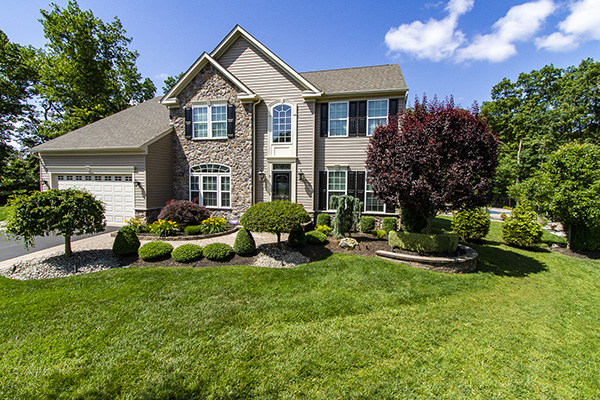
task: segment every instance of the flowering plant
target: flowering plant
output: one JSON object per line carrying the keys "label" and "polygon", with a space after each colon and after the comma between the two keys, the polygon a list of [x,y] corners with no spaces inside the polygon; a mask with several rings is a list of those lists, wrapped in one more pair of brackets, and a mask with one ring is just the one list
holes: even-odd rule
{"label": "flowering plant", "polygon": [[217,217],[210,217],[207,219],[203,220],[200,226],[203,234],[212,234],[227,231],[227,223],[225,218]]}
{"label": "flowering plant", "polygon": [[177,222],[173,221],[159,219],[153,223],[148,226],[148,231],[153,234],[163,237],[170,236],[175,236],[177,232],[178,226]]}
{"label": "flowering plant", "polygon": [[127,219],[126,218],[124,222],[128,224],[136,233],[145,232],[147,227],[146,222],[144,218],[132,218],[134,217]]}

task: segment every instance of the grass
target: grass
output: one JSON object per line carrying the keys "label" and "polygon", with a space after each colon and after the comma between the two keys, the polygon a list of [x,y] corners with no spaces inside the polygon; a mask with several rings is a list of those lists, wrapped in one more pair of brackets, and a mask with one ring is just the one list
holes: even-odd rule
{"label": "grass", "polygon": [[0,206],[0,221],[3,221],[7,219],[8,218],[8,214],[7,207],[5,206]]}
{"label": "grass", "polygon": [[[481,254],[477,274],[450,275],[420,270],[377,259],[340,254],[293,269],[270,269],[253,267],[183,268],[131,268],[52,280],[19,282],[0,278],[0,398],[14,399],[120,399],[367,398],[448,398],[452,399],[525,398],[596,398],[600,397],[600,276],[600,261],[576,259],[542,249],[534,252],[500,245],[499,224],[495,223],[484,244],[472,246]],[[449,224],[448,220],[438,219],[439,226]],[[548,235],[547,241],[560,240]]]}

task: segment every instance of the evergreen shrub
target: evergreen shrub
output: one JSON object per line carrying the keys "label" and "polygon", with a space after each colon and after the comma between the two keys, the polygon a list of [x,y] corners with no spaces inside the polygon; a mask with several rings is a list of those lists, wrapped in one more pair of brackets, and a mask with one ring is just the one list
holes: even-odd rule
{"label": "evergreen shrub", "polygon": [[315,229],[315,230],[324,234],[327,236],[331,235],[333,229],[330,227],[326,225],[317,225]]}
{"label": "evergreen shrub", "polygon": [[145,261],[149,261],[164,258],[170,255],[173,250],[173,246],[167,242],[159,241],[152,241],[141,246],[138,251],[138,254],[140,258]]}
{"label": "evergreen shrub", "polygon": [[371,216],[362,216],[360,220],[360,228],[361,232],[366,233],[370,233],[375,230],[375,217]]}
{"label": "evergreen shrub", "polygon": [[325,234],[315,230],[304,233],[306,237],[308,243],[315,244],[322,244],[326,242],[327,241],[327,237]]}
{"label": "evergreen shrub", "polygon": [[244,228],[243,228],[238,231],[234,244],[233,249],[236,254],[243,255],[247,255],[252,253],[256,250],[256,246],[255,241],[250,231]]}
{"label": "evergreen shrub", "polygon": [[330,215],[325,213],[322,213],[317,215],[316,225],[323,225],[331,227],[331,217]]}
{"label": "evergreen shrub", "polygon": [[185,244],[178,247],[173,250],[171,254],[172,258],[176,261],[181,263],[185,263],[193,261],[199,259],[203,256],[203,250],[201,246],[194,244]]}
{"label": "evergreen shrub", "polygon": [[289,235],[288,240],[288,244],[292,247],[299,248],[305,246],[307,241],[304,231],[300,223],[296,223]]}
{"label": "evergreen shrub", "polygon": [[124,256],[132,254],[136,254],[140,246],[140,242],[138,238],[134,227],[129,226],[125,226],[120,228],[117,234],[113,243],[112,251],[114,255],[120,256]]}
{"label": "evergreen shrub", "polygon": [[185,235],[199,235],[203,233],[202,227],[199,225],[189,225],[184,228]]}
{"label": "evergreen shrub", "polygon": [[212,243],[203,248],[203,253],[204,257],[211,260],[216,261],[225,259],[232,255],[234,251],[232,247],[226,244],[222,243]]}
{"label": "evergreen shrub", "polygon": [[387,235],[391,231],[397,231],[398,229],[397,217],[384,217],[383,221],[382,222],[382,230],[386,232]]}
{"label": "evergreen shrub", "polygon": [[506,222],[503,223],[502,232],[503,240],[510,245],[520,247],[531,247],[536,245],[540,242],[542,234],[542,229],[540,225],[537,221],[537,215],[530,207],[523,205],[519,205],[513,209]]}
{"label": "evergreen shrub", "polygon": [[388,235],[389,244],[392,249],[394,248],[421,253],[451,253],[455,252],[458,246],[458,235],[451,233],[435,234],[413,233],[390,231]]}
{"label": "evergreen shrub", "polygon": [[488,234],[491,224],[490,216],[486,209],[482,208],[474,208],[470,209],[466,209],[457,213],[452,220],[452,231],[459,235],[460,239],[464,241],[480,239]]}

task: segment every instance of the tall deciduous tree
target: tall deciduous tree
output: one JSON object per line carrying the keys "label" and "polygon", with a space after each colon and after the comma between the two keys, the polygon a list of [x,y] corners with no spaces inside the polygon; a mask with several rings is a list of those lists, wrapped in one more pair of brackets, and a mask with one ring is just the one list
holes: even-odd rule
{"label": "tall deciduous tree", "polygon": [[387,125],[379,127],[371,138],[369,143],[366,165],[369,172],[369,180],[377,197],[384,202],[398,204],[403,208],[408,208],[419,214],[428,221],[428,230],[435,215],[449,203],[455,208],[470,208],[486,205],[490,200],[493,178],[497,162],[497,137],[490,132],[487,124],[479,117],[476,105],[470,110],[456,108],[452,101],[440,102],[436,100],[429,103],[425,97],[422,102],[416,100],[414,108],[392,119]]}
{"label": "tall deciduous tree", "polygon": [[122,110],[133,104],[152,98],[155,92],[155,86],[149,78],[143,79],[135,64],[139,54],[127,48],[132,39],[128,37],[120,21],[116,16],[109,24],[94,16],[91,10],[81,10],[76,0],[70,0],[64,9],[55,4],[51,4],[51,11],[41,10],[44,34],[48,41],[45,47],[40,68],[40,81],[36,88],[43,101],[43,122],[37,134],[44,140],[53,138]]}

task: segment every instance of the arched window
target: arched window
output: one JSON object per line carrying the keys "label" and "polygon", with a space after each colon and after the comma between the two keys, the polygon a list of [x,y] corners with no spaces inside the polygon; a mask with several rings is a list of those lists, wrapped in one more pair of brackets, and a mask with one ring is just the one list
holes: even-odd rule
{"label": "arched window", "polygon": [[193,166],[190,169],[190,200],[210,208],[231,208],[231,168],[225,165],[210,163],[206,163]]}
{"label": "arched window", "polygon": [[273,143],[292,143],[292,107],[287,104],[280,104],[272,108],[272,139]]}

